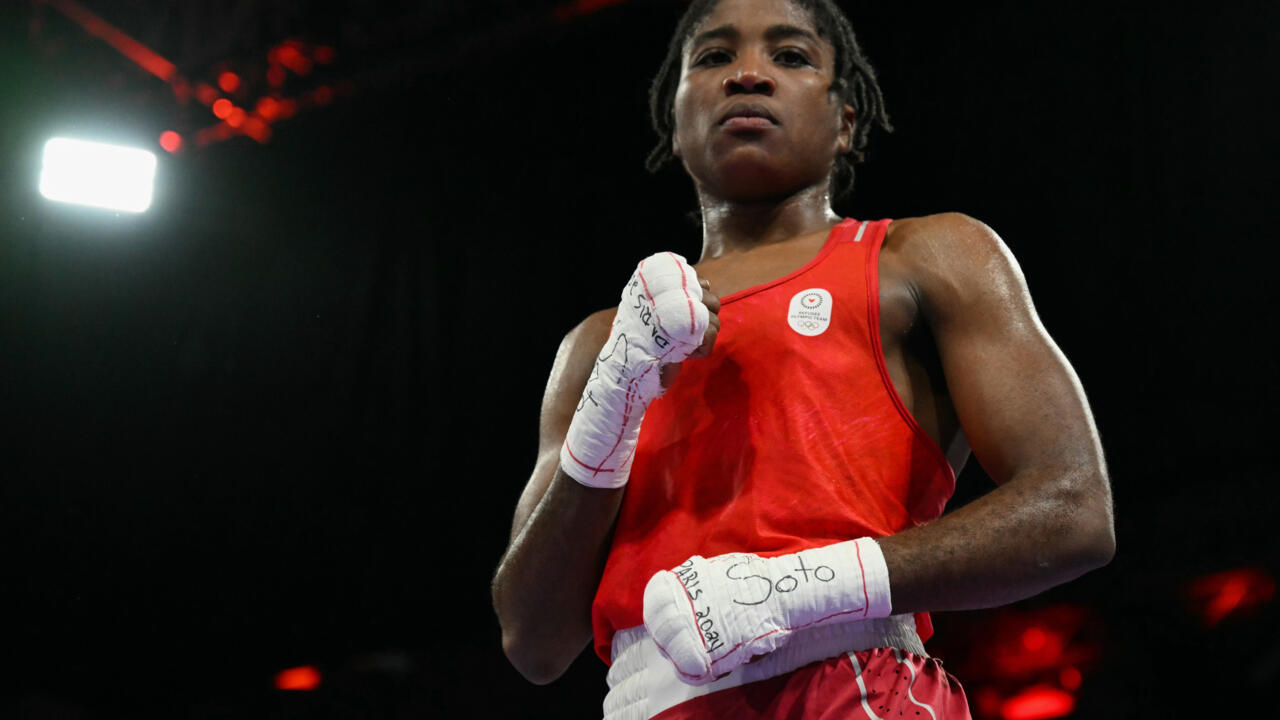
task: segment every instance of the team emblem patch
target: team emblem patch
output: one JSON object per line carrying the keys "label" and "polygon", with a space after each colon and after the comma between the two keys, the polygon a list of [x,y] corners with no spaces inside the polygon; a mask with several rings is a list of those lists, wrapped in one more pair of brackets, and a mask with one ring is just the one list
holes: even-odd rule
{"label": "team emblem patch", "polygon": [[826,289],[812,288],[798,293],[791,299],[788,314],[788,322],[791,328],[801,335],[816,336],[825,332],[831,324],[833,298]]}

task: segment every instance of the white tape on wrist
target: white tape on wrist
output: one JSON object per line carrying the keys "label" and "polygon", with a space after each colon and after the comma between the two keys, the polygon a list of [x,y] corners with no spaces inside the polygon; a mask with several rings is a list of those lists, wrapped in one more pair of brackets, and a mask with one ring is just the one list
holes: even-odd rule
{"label": "white tape on wrist", "polygon": [[700,345],[709,322],[709,310],[702,302],[702,290],[695,272],[681,256],[665,251],[642,260],[624,289],[608,340],[601,350],[569,428],[561,454],[561,468],[581,484],[593,487],[616,488],[626,485],[643,415],[649,404],[662,393],[660,366],[683,361]]}
{"label": "white tape on wrist", "polygon": [[768,653],[786,643],[791,632],[824,623],[846,622],[888,617],[891,610],[888,570],[878,544],[868,537],[767,559],[748,553],[735,553],[706,558],[694,556],[671,571],[660,571],[651,578],[644,592],[644,624],[664,656],[671,660],[682,680],[693,685],[707,684],[751,659]]}

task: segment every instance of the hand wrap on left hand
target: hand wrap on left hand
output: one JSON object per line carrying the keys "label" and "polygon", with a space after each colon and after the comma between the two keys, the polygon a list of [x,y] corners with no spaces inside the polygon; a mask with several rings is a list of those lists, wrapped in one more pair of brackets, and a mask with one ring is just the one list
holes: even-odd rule
{"label": "hand wrap on left hand", "polygon": [[660,571],[651,578],[644,592],[644,625],[664,655],[672,661],[681,679],[693,685],[707,684],[758,655],[766,654],[783,644],[792,631],[815,624],[889,617],[891,608],[887,568],[877,542],[867,537],[859,539],[767,559],[749,553],[733,553],[707,558],[695,555],[671,571]]}

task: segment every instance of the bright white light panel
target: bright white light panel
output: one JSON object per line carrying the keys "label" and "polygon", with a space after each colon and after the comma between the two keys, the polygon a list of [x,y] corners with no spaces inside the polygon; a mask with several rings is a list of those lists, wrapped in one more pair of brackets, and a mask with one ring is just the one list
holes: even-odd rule
{"label": "bright white light panel", "polygon": [[136,213],[145,211],[151,204],[157,159],[153,153],[140,149],[67,138],[54,138],[45,143],[39,189],[43,196],[51,200]]}

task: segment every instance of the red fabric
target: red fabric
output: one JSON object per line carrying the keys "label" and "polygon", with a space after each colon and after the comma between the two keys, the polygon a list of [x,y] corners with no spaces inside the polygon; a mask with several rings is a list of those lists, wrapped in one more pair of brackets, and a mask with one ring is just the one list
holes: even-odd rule
{"label": "red fabric", "polygon": [[[790,275],[722,298],[721,327],[712,356],[687,362],[674,384],[647,409],[608,559],[592,610],[596,652],[607,663],[615,630],[642,624],[643,589],[654,572],[676,566],[690,556],[743,552],[774,556],[864,536],[883,537],[937,518],[954,489],[954,475],[943,453],[910,416],[891,384],[880,349],[877,257],[889,220],[868,223],[860,240],[855,241],[861,222],[849,219],[835,227],[816,259]],[[821,335],[805,336],[791,328],[788,317],[792,297],[814,287],[831,293],[831,325]],[[931,630],[926,616],[916,619],[923,640]]]}
{"label": "red fabric", "polygon": [[738,720],[863,720],[910,718],[916,720],[970,720],[970,715],[964,691],[956,679],[944,670],[938,660],[900,652],[903,662],[899,663],[892,650],[882,648],[855,653],[857,668],[847,654],[805,667],[792,673],[695,698],[655,715],[652,720],[705,720],[711,718],[731,718]]}

